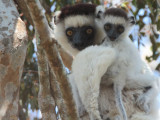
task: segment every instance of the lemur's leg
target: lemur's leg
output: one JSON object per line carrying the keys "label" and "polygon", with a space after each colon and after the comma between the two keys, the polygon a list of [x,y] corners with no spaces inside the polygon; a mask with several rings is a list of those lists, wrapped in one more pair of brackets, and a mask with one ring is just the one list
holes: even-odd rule
{"label": "lemur's leg", "polygon": [[133,88],[138,88],[143,89],[145,90],[143,94],[140,95],[136,101],[138,107],[148,113],[150,110],[151,104],[153,99],[157,99],[155,97],[157,96],[158,92],[157,85],[158,81],[158,77],[154,76],[154,75],[149,73],[143,74],[139,74],[141,73],[134,75],[131,77],[130,76],[130,80],[134,82],[135,83],[131,84],[132,85],[128,87]]}
{"label": "lemur's leg", "polygon": [[114,87],[115,97],[116,104],[120,114],[120,118],[119,116],[116,117],[115,115],[115,119],[120,119],[121,118],[123,120],[128,120],[126,111],[123,103],[122,92],[123,89],[125,84],[125,77],[123,76],[123,72],[121,75],[121,70],[118,74],[113,80]]}
{"label": "lemur's leg", "polygon": [[157,99],[154,97],[156,97],[156,93],[154,92],[156,92],[155,88],[154,88],[150,86],[145,88],[146,89],[142,95],[141,93],[140,97],[139,95],[136,101],[136,103],[139,108],[147,113],[149,113],[151,109],[151,104],[153,103],[153,99]]}
{"label": "lemur's leg", "polygon": [[72,88],[72,91],[73,95],[76,105],[77,111],[80,118],[86,111],[83,104],[82,103],[81,99],[80,98],[78,90],[73,77],[73,74],[69,74],[68,76],[69,78],[70,84]]}
{"label": "lemur's leg", "polygon": [[[100,114],[98,108],[98,104],[99,88],[100,80],[96,79],[96,81],[94,81],[95,76],[91,74],[85,74],[88,75],[87,77],[82,77],[84,76],[79,75],[79,77],[76,77],[78,75],[77,74],[73,72],[73,76],[74,75],[76,75],[76,76],[74,76],[74,82],[80,97],[80,100],[84,106],[84,107],[89,114],[90,116],[90,120],[101,120]],[[75,97],[77,97],[76,95]]]}

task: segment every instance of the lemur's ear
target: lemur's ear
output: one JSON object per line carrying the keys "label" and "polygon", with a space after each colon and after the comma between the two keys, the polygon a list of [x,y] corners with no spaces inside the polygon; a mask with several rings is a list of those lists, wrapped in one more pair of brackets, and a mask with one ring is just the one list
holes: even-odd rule
{"label": "lemur's ear", "polygon": [[54,20],[53,19],[55,26],[59,21],[59,16],[61,13],[61,11],[56,11],[54,14],[53,18]]}
{"label": "lemur's ear", "polygon": [[127,19],[129,19],[129,23],[134,24],[136,23],[135,20],[134,16],[131,16]]}
{"label": "lemur's ear", "polygon": [[96,13],[96,18],[102,18],[103,14],[105,10],[105,8],[101,5],[100,5],[96,7],[96,11],[95,15]]}

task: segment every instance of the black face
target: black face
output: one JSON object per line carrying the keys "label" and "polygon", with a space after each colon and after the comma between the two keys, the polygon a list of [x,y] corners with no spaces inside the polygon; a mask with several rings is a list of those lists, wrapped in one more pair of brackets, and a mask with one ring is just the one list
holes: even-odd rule
{"label": "black face", "polygon": [[66,34],[70,43],[71,43],[73,47],[79,49],[77,50],[81,50],[91,45],[93,45],[94,40],[95,30],[92,26],[83,26],[81,27],[70,27],[66,29]]}
{"label": "black face", "polygon": [[118,26],[117,24],[115,25],[116,24],[107,23],[104,25],[104,29],[107,35],[110,39],[111,41],[115,41],[124,31],[125,30],[124,26],[119,24]]}

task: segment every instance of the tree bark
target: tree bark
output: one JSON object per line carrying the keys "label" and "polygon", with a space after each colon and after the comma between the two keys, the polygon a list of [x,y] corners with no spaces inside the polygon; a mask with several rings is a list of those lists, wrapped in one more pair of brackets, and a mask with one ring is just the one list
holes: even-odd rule
{"label": "tree bark", "polygon": [[24,5],[24,0],[14,0],[16,4],[17,4],[19,9],[22,11],[26,18],[29,22],[32,26],[33,24],[33,22],[30,15],[28,11],[27,5],[25,3]]}
{"label": "tree bark", "polygon": [[70,70],[71,70],[72,60],[73,62],[73,57],[66,52],[61,46],[60,48],[58,48],[59,51],[63,61],[64,65]]}
{"label": "tree bark", "polygon": [[21,76],[22,74],[24,61],[25,59],[27,47],[27,34],[26,30],[25,25],[21,20],[14,4],[12,0],[0,0],[0,120],[17,120],[18,118],[19,89]]}
{"label": "tree bark", "polygon": [[47,58],[52,71],[53,72],[55,73],[56,78],[61,90],[62,96],[63,99],[67,110],[67,118],[64,119],[67,120],[76,120],[78,119],[76,110],[75,106],[75,102],[74,102],[72,93],[69,82],[67,78],[65,70],[63,65],[61,61],[61,59],[58,53],[57,48],[55,44],[51,44],[53,43],[51,36],[50,29],[47,23],[46,19],[42,10],[42,8],[38,0],[25,0],[26,3],[29,9],[34,25],[35,28],[39,35],[40,41],[45,52],[45,54]]}
{"label": "tree bark", "polygon": [[52,96],[53,96],[57,106],[58,106],[58,113],[56,114],[60,114],[61,119],[64,120],[65,120],[66,116],[67,118],[66,113],[66,108],[64,104],[63,97],[62,99],[62,94],[60,88],[60,87],[56,79],[55,75],[51,70],[50,68],[49,70],[50,78],[51,92]]}
{"label": "tree bark", "polygon": [[36,34],[37,45],[37,49],[38,65],[39,83],[39,88],[38,101],[40,109],[42,113],[42,119],[45,120],[55,120],[57,119],[55,108],[55,102],[52,95],[51,94],[50,80],[49,71],[49,67],[48,62],[45,57],[44,51],[42,47],[38,42],[39,41],[38,34]]}

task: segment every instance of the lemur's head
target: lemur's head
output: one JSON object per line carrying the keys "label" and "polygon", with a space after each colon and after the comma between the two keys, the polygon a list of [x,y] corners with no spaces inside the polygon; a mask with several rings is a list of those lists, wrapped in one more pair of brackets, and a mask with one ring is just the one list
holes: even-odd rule
{"label": "lemur's head", "polygon": [[128,17],[127,13],[122,9],[118,8],[111,8],[107,9],[102,15],[99,16],[101,16],[98,20],[99,24],[101,24],[102,30],[103,28],[105,33],[106,33],[107,40],[109,40],[113,42],[116,41],[123,39],[126,35],[127,37],[129,33],[131,28],[132,28],[135,23],[134,17],[132,16]]}
{"label": "lemur's head", "polygon": [[[62,8],[62,10],[56,13],[55,17],[54,18],[55,27],[54,30],[54,35],[57,40],[62,47],[66,50],[72,55],[74,56],[75,55],[81,50],[91,45],[95,44],[95,39],[97,35],[97,31],[95,23],[95,19],[97,11],[96,10],[96,5],[90,4],[76,4],[78,5],[69,6]],[[100,10],[99,8],[98,6],[98,10]]]}

